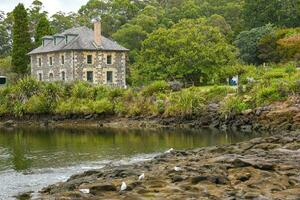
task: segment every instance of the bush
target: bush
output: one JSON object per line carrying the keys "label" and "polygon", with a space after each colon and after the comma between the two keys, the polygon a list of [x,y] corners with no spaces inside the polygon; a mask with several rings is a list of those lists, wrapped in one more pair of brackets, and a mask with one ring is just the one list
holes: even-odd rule
{"label": "bush", "polygon": [[222,104],[221,107],[220,112],[224,115],[230,115],[239,114],[244,111],[251,108],[250,104],[246,101],[242,101],[244,100],[240,97],[236,96],[231,96],[227,98],[226,98]]}
{"label": "bush", "polygon": [[256,94],[255,98],[256,102],[256,105],[259,106],[267,105],[273,102],[274,101],[280,100],[282,99],[276,87],[272,86],[270,87],[263,87],[258,90],[256,90]]}
{"label": "bush", "polygon": [[33,114],[44,113],[49,113],[49,108],[46,103],[47,102],[45,98],[40,96],[35,95],[31,97],[30,98],[27,102],[26,102],[24,110],[27,113]]}
{"label": "bush", "polygon": [[182,117],[187,116],[198,115],[202,109],[203,109],[205,100],[200,93],[194,92],[190,90],[186,89],[179,92],[172,93],[169,98],[169,101],[166,107],[166,110],[165,115],[168,116],[180,116]]}
{"label": "bush", "polygon": [[98,100],[93,102],[93,111],[98,114],[107,113],[111,113],[113,112],[113,108],[114,108],[113,104],[109,99],[105,98],[104,99]]}
{"label": "bush", "polygon": [[94,97],[94,92],[93,87],[88,83],[82,82],[78,82],[73,85],[71,93],[72,93],[72,97],[77,98],[84,98],[82,99],[86,98],[93,99]]}
{"label": "bush", "polygon": [[161,93],[165,93],[170,90],[170,85],[165,81],[157,81],[153,82],[153,83],[149,85],[144,87],[141,92],[143,96],[144,96],[148,97],[153,95],[156,94]]}

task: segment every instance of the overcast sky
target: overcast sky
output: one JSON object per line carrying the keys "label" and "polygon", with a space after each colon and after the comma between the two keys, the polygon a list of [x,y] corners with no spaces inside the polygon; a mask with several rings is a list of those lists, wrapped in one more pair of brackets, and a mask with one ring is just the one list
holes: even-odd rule
{"label": "overcast sky", "polygon": [[[43,1],[44,10],[48,12],[51,15],[59,11],[62,11],[67,13],[73,11],[78,11],[78,10],[82,5],[86,4],[88,0],[41,0],[42,3]],[[18,3],[23,3],[27,9],[30,6],[33,1],[34,0],[0,0],[0,10],[1,10],[7,13],[7,12],[11,12]]]}

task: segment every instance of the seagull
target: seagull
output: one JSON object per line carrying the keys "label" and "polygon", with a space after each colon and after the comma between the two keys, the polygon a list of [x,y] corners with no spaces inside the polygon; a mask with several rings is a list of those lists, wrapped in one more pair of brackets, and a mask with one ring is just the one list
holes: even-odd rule
{"label": "seagull", "polygon": [[127,189],[127,186],[125,182],[122,182],[122,184],[120,190],[121,191],[123,191]]}
{"label": "seagull", "polygon": [[174,168],[175,172],[176,170],[177,172],[183,170],[179,167],[175,166]]}
{"label": "seagull", "polygon": [[175,150],[172,148],[164,152],[166,153],[170,153]]}
{"label": "seagull", "polygon": [[139,181],[144,179],[145,178],[145,174],[143,172],[139,177],[138,179]]}
{"label": "seagull", "polygon": [[79,189],[80,192],[85,194],[89,194],[90,193],[90,189]]}

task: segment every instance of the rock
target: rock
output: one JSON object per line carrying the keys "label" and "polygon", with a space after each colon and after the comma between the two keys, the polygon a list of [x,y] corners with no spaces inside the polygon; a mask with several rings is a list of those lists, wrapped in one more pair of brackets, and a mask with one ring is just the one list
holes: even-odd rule
{"label": "rock", "polygon": [[29,191],[29,192],[22,193],[16,196],[15,196],[17,200],[27,200],[31,199],[31,198],[33,191]]}
{"label": "rock", "polygon": [[243,182],[247,181],[251,178],[251,174],[249,173],[247,173],[245,174],[238,177],[237,176],[237,180],[239,180]]}
{"label": "rock", "polygon": [[240,127],[240,130],[244,132],[252,132],[252,125],[244,125]]}
{"label": "rock", "polygon": [[91,194],[95,195],[99,194],[103,192],[112,191],[117,191],[117,187],[115,185],[111,184],[96,184],[94,185],[93,185],[89,187],[90,191]]}
{"label": "rock", "polygon": [[238,158],[233,161],[234,168],[235,167],[245,167],[252,166],[252,167],[264,170],[274,170],[274,166],[273,164],[262,160],[254,159],[242,159]]}
{"label": "rock", "polygon": [[12,120],[7,120],[9,121],[5,121],[3,124],[3,126],[9,128],[15,126],[15,122]]}
{"label": "rock", "polygon": [[206,176],[196,176],[191,178],[191,183],[194,184],[198,184],[200,182],[205,181],[209,178]]}
{"label": "rock", "polygon": [[184,180],[184,178],[180,176],[176,175],[171,178],[173,183],[178,182],[180,182]]}

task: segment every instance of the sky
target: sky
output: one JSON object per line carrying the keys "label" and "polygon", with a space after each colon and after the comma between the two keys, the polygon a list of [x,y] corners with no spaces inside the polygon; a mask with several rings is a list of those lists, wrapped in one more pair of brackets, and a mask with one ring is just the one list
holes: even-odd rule
{"label": "sky", "polygon": [[[44,10],[46,11],[51,15],[59,11],[62,11],[67,13],[73,11],[78,11],[78,10],[82,5],[86,4],[88,0],[41,0],[42,4],[43,2]],[[18,3],[23,3],[27,9],[30,6],[33,1],[34,0],[0,0],[0,10],[6,12],[4,13],[11,12]]]}

